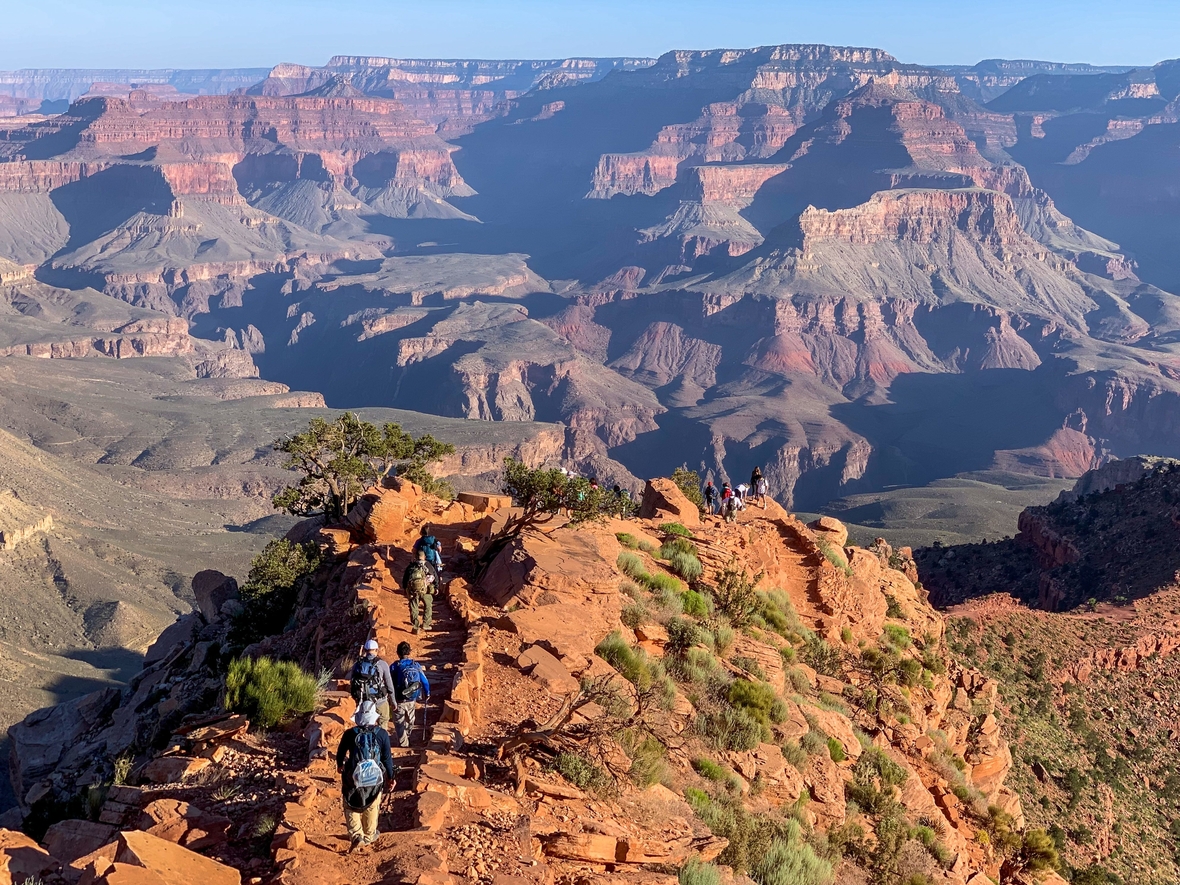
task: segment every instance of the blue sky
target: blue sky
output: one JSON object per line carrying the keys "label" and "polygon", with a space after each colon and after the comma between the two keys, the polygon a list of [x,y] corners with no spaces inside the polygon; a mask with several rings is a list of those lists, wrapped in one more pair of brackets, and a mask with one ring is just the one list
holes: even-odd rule
{"label": "blue sky", "polygon": [[550,58],[577,55],[655,55],[672,48],[741,47],[790,42],[815,42],[882,47],[904,61],[920,63],[972,63],[986,57],[1016,57],[1112,64],[1146,64],[1180,55],[1180,0],[995,0],[967,2],[960,0],[755,0],[723,2],[714,0],[503,0],[4,0],[0,45],[0,70],[27,67],[205,67],[268,66],[281,61],[321,64],[334,53],[418,57]]}

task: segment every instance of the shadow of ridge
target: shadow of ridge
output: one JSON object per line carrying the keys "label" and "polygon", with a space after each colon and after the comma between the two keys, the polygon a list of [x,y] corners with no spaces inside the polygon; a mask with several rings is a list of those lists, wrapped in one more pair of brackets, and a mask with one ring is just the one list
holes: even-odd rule
{"label": "shadow of ridge", "polygon": [[831,406],[830,415],[871,442],[873,453],[858,492],[894,485],[921,486],[959,474],[991,468],[996,451],[1038,446],[1064,424],[1065,412],[1054,400],[1055,374],[1043,368],[1032,372],[1016,369],[997,369],[959,374],[912,373],[898,376],[887,391],[891,402],[873,406],[855,402]]}
{"label": "shadow of ridge", "polygon": [[[85,662],[96,669],[110,672],[110,683],[125,683],[143,668],[144,654],[130,649],[118,648],[85,649],[79,648],[64,652],[60,656],[67,659]],[[74,677],[83,680],[87,677]]]}

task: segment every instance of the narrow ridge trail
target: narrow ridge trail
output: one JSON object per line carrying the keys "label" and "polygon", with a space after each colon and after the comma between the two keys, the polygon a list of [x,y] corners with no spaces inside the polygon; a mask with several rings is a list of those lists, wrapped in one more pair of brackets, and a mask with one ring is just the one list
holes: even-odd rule
{"label": "narrow ridge trail", "polygon": [[[412,559],[410,548],[416,534],[407,536],[404,545],[367,545],[356,549],[350,558],[349,572],[356,568],[356,575],[346,575],[345,582],[363,584],[378,591],[379,615],[373,634],[384,660],[396,661],[396,646],[403,641],[411,642],[412,656],[422,664],[432,687],[430,705],[419,709],[409,749],[397,747],[392,722],[390,728],[394,760],[399,769],[394,790],[383,799],[377,843],[349,855],[339,777],[333,765],[313,762],[308,771],[319,788],[311,805],[294,816],[307,841],[299,852],[299,864],[283,873],[284,885],[331,885],[407,881],[405,873],[422,867],[421,856],[430,852],[433,834],[415,829],[415,772],[426,760],[425,734],[438,720],[444,703],[449,697],[455,669],[468,635],[465,626],[448,604],[446,594],[440,591],[434,600],[432,631],[415,637],[410,621],[408,599],[400,587],[401,574]],[[438,527],[436,534],[444,544],[444,553],[453,553],[460,536],[468,535],[467,526]],[[354,710],[350,699],[338,709]],[[452,577],[444,567],[443,583]]]}

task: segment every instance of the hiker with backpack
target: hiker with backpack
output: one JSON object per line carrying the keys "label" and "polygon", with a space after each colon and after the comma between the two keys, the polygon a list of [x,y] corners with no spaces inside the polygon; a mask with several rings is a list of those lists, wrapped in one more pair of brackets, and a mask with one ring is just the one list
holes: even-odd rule
{"label": "hiker with backpack", "polygon": [[369,639],[364,644],[362,654],[353,667],[350,678],[350,694],[359,705],[367,701],[373,703],[379,718],[378,724],[384,729],[390,720],[390,699],[394,694],[394,684],[388,663],[378,657],[379,645],[375,639]]}
{"label": "hiker with backpack", "polygon": [[711,480],[708,480],[703,491],[703,495],[707,513],[714,516],[717,512],[717,506],[718,496],[717,491]]}
{"label": "hiker with backpack", "polygon": [[403,575],[402,586],[409,599],[410,619],[415,635],[430,631],[432,622],[433,597],[437,590],[437,579],[427,559],[426,549],[419,549],[415,560],[408,565]]}
{"label": "hiker with backpack", "polygon": [[441,552],[442,548],[441,543],[433,534],[429,524],[424,524],[421,529],[420,536],[413,545],[412,552],[416,555],[421,551],[425,551],[426,558],[437,574],[441,572],[442,566]]}
{"label": "hiker with backpack", "polygon": [[410,657],[411,645],[404,641],[397,646],[398,660],[392,668],[395,690],[395,721],[397,744],[401,747],[410,747],[410,734],[414,725],[417,704],[420,699],[425,707],[430,701],[430,686],[421,664]]}
{"label": "hiker with backpack", "polygon": [[392,786],[396,771],[393,764],[388,732],[378,725],[378,714],[374,703],[366,700],[360,703],[353,718],[356,725],[343,734],[336,756],[337,770],[342,779],[343,804],[346,824],[350,841],[349,854],[376,841],[378,834],[378,820],[383,793]]}
{"label": "hiker with backpack", "polygon": [[758,498],[762,504],[764,510],[766,501],[762,500],[764,492],[759,489],[765,489],[765,482],[760,467],[755,467],[751,475],[749,486],[751,499]]}

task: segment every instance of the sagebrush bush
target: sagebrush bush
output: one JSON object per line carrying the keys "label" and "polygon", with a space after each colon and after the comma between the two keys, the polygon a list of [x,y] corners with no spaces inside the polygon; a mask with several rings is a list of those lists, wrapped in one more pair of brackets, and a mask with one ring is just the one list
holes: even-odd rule
{"label": "sagebrush bush", "polygon": [[620,615],[620,619],[623,624],[632,629],[636,629],[646,622],[648,615],[646,607],[641,602],[632,602],[623,607]]}
{"label": "sagebrush bush", "polygon": [[583,791],[600,795],[611,793],[615,785],[609,774],[596,764],[582,756],[567,752],[563,752],[556,757],[552,767],[568,781]]}
{"label": "sagebrush bush", "polygon": [[760,573],[752,579],[744,569],[740,570],[732,563],[717,576],[717,584],[711,590],[718,610],[726,616],[734,627],[740,628],[750,623],[762,604],[762,599],[755,589],[758,582],[762,577]]}
{"label": "sagebrush bush", "polygon": [[694,770],[703,777],[709,780],[720,782],[725,782],[730,778],[730,774],[724,767],[707,757],[696,757],[691,760],[691,764]]}
{"label": "sagebrush bush", "polygon": [[624,734],[621,742],[624,750],[631,759],[629,776],[639,787],[644,788],[660,782],[667,777],[666,747],[650,735],[641,737],[631,734]]}
{"label": "sagebrush bush", "polygon": [[806,767],[808,754],[798,742],[787,740],[780,746],[785,760],[797,769],[801,771]]}
{"label": "sagebrush bush", "polygon": [[632,549],[637,549],[639,542],[635,536],[625,532],[617,532],[616,537],[617,541],[624,547]]}
{"label": "sagebrush bush", "polygon": [[687,537],[676,535],[665,538],[658,553],[660,558],[666,560],[676,553],[685,553],[693,555],[698,555],[698,551],[695,545]]}
{"label": "sagebrush bush", "polygon": [[712,799],[702,791],[690,789],[685,791],[686,800],[695,812],[714,834],[726,838],[729,843],[718,859],[720,863],[730,866],[739,874],[749,872],[756,861],[768,851],[774,839],[780,838],[786,834],[786,822],[772,814],[761,813],[755,814],[745,808],[740,797],[728,794]]}
{"label": "sagebrush bush", "polygon": [[673,535],[678,535],[687,538],[693,538],[692,532],[682,524],[677,522],[664,523],[659,526],[660,530],[666,534]]}
{"label": "sagebrush bush", "polygon": [[713,865],[702,861],[698,858],[692,858],[679,870],[678,879],[678,885],[721,885],[722,879],[720,871]]}
{"label": "sagebrush bush", "polygon": [[616,566],[625,574],[632,579],[642,583],[642,576],[647,574],[643,561],[635,554],[624,551],[620,553],[616,561]]}
{"label": "sagebrush bush", "polygon": [[747,711],[733,707],[724,706],[711,712],[699,714],[697,722],[697,730],[716,750],[745,751],[755,749],[764,737],[764,726]]}
{"label": "sagebrush bush", "polygon": [[831,885],[834,879],[832,864],[817,855],[812,847],[804,841],[801,828],[797,821],[791,820],[786,822],[785,833],[772,841],[766,852],[759,857],[752,870],[752,878],[761,885]]}
{"label": "sagebrush bush", "polygon": [[839,740],[833,737],[829,737],[827,743],[829,754],[832,760],[837,763],[843,762],[847,758],[843,746]]}
{"label": "sagebrush bush", "polygon": [[697,556],[691,553],[676,551],[667,558],[669,566],[673,571],[687,582],[691,583],[699,579],[703,573],[703,567]]}
{"label": "sagebrush bush", "polygon": [[239,658],[231,661],[227,672],[225,705],[227,709],[246,715],[254,724],[264,728],[273,728],[291,717],[312,712],[316,706],[318,694],[317,679],[291,661],[277,661],[267,657],[255,658]]}

